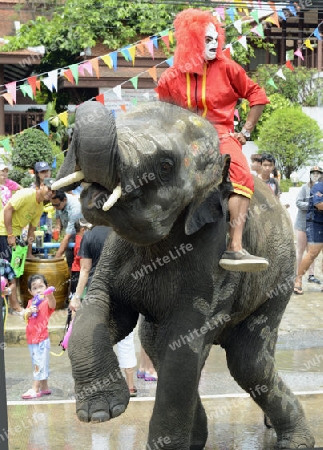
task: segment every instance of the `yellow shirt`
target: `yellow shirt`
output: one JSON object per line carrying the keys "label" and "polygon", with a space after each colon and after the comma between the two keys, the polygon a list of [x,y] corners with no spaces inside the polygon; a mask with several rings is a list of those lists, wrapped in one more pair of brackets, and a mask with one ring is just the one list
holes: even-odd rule
{"label": "yellow shirt", "polygon": [[[39,225],[40,218],[43,212],[43,202],[37,204],[36,197],[36,191],[31,188],[26,188],[18,191],[14,194],[8,203],[11,204],[14,209],[12,216],[12,234],[16,236],[20,236],[22,229],[30,223],[36,227]],[[1,210],[0,215],[0,235],[4,236],[8,234],[4,224],[4,210]]]}

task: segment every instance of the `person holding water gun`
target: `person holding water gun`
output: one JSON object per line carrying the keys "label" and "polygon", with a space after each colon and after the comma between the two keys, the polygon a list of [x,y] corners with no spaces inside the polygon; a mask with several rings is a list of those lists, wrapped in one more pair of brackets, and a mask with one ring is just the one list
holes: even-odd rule
{"label": "person holding water gun", "polygon": [[50,343],[48,329],[48,325],[49,319],[55,310],[56,304],[56,300],[53,294],[55,287],[49,287],[46,278],[40,274],[36,274],[28,277],[28,291],[34,297],[30,299],[24,312],[24,317],[27,323],[26,330],[27,341],[32,361],[34,379],[32,388],[26,391],[22,396],[23,399],[32,399],[41,397],[44,395],[50,395],[51,391],[48,386],[49,366]]}

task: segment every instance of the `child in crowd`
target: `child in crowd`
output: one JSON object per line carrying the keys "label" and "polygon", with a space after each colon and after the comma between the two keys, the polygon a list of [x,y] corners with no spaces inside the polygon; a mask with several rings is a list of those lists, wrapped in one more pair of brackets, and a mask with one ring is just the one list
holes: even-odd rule
{"label": "child in crowd", "polygon": [[8,174],[9,168],[4,163],[0,163],[0,190],[1,195],[0,210],[6,205],[12,196],[13,192],[14,192],[23,188],[19,184],[12,180],[8,178]]}
{"label": "child in crowd", "polygon": [[74,251],[74,259],[71,268],[71,293],[75,293],[79,278],[80,274],[80,262],[81,258],[78,254],[83,236],[86,231],[91,228],[91,224],[81,218],[76,220],[74,224],[75,230],[76,231]]}
{"label": "child in crowd", "polygon": [[[32,399],[51,394],[48,386],[49,366],[50,343],[48,329],[48,325],[49,319],[55,310],[56,304],[56,300],[52,292],[48,293],[48,284],[46,278],[40,274],[36,274],[29,277],[28,282],[28,290],[33,298],[28,303],[24,316],[27,323],[26,332],[27,341],[32,361],[34,382],[32,388],[22,395],[22,399]],[[41,301],[36,307],[33,303],[33,299],[37,294],[41,297]]]}
{"label": "child in crowd", "polygon": [[[52,238],[52,218],[55,217],[55,209],[49,202],[45,202],[44,205],[44,211],[41,217],[40,222],[40,226],[46,226],[44,236],[44,242],[51,242]],[[45,161],[41,161],[35,163],[34,167],[35,179],[31,186],[32,188],[39,189],[44,183],[44,179],[51,177],[51,168],[49,164]]]}

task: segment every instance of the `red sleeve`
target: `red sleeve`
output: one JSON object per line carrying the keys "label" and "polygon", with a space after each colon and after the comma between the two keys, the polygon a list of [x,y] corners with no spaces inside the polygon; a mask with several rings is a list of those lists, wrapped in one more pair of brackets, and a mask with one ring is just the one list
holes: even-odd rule
{"label": "red sleeve", "polygon": [[270,103],[269,99],[267,98],[265,90],[258,85],[250,79],[243,68],[238,64],[231,60],[227,67],[227,72],[231,83],[240,98],[247,99],[251,107],[257,105],[264,105]]}
{"label": "red sleeve", "polygon": [[175,103],[172,97],[171,91],[169,89],[168,84],[168,80],[175,77],[175,73],[170,69],[166,69],[161,76],[156,89],[157,94],[158,92],[159,100],[162,101],[170,103]]}

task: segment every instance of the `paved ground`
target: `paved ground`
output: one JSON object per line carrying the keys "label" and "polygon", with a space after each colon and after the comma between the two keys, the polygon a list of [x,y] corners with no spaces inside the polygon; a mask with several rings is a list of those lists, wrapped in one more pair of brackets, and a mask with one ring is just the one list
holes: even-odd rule
{"label": "paved ground", "polygon": [[[69,360],[67,354],[51,357],[51,373],[49,381],[53,392],[50,398],[42,398],[32,403],[21,400],[21,394],[31,385],[31,364],[24,336],[24,324],[19,317],[9,316],[7,323],[5,359],[9,418],[11,431],[10,450],[17,449],[50,450],[54,449],[133,450],[144,450],[149,418],[151,414],[156,387],[156,383],[137,380],[138,397],[132,401],[126,413],[119,418],[107,424],[97,425],[86,425],[79,423],[75,417],[73,382]],[[316,438],[316,446],[323,446],[322,419],[323,383],[323,292],[320,292],[320,286],[304,282],[304,296],[293,295],[285,313],[280,327],[276,358],[280,374],[290,387],[300,398]],[[275,433],[264,428],[262,424],[262,413],[231,377],[226,366],[225,353],[220,347],[214,347],[203,371],[200,384],[200,390],[210,423],[210,435],[206,449],[241,450],[255,450],[272,449],[275,439]],[[53,352],[59,353],[61,348],[57,345],[63,334],[63,329],[66,318],[66,311],[56,311],[51,320],[50,325]],[[17,424],[26,424],[24,433],[15,431]],[[139,358],[139,343],[136,335],[136,348]],[[35,422],[40,423],[41,427],[35,427]]]}

